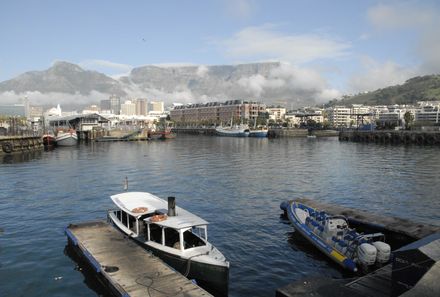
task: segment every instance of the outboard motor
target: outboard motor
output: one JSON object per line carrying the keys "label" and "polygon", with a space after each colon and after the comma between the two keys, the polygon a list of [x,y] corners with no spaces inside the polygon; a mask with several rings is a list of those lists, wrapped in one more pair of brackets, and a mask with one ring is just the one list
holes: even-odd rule
{"label": "outboard motor", "polygon": [[376,262],[377,251],[376,247],[371,244],[367,243],[363,243],[358,246],[357,251],[358,259],[361,264],[368,266],[372,265]]}
{"label": "outboard motor", "polygon": [[384,242],[380,241],[377,241],[372,243],[372,244],[377,250],[377,252],[376,261],[381,264],[387,263],[390,259],[391,252],[391,248],[390,245]]}
{"label": "outboard motor", "polygon": [[168,197],[168,211],[167,215],[171,217],[172,216],[176,216],[176,208],[175,197]]}

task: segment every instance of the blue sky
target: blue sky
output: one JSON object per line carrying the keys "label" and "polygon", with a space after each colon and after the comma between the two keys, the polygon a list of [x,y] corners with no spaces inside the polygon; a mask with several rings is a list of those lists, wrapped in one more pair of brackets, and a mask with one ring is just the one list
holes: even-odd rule
{"label": "blue sky", "polygon": [[312,79],[324,81],[328,90],[334,90],[331,95],[368,90],[402,82],[410,77],[423,74],[440,73],[440,1],[260,1],[256,0],[168,1],[25,1],[1,1],[0,8],[0,81],[7,80],[27,71],[47,69],[56,60],[70,61],[88,69],[98,70],[110,75],[126,74],[133,67],[149,64],[200,64],[205,65],[232,64],[274,60],[286,62],[291,66],[311,74]]}

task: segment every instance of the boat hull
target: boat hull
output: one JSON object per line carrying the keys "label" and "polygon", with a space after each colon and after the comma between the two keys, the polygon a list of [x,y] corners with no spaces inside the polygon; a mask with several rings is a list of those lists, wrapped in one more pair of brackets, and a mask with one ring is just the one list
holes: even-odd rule
{"label": "boat hull", "polygon": [[266,130],[251,130],[249,134],[249,137],[254,137],[263,138],[267,137],[268,131]]}
{"label": "boat hull", "polygon": [[354,261],[338,251],[338,250],[328,244],[321,238],[312,232],[312,231],[306,224],[301,222],[295,214],[295,208],[309,209],[310,211],[314,210],[300,203],[298,203],[293,201],[291,202],[283,202],[280,206],[282,210],[285,210],[287,215],[295,230],[303,236],[307,240],[325,254],[331,259],[338,264],[344,268],[356,272],[357,270],[356,265]]}
{"label": "boat hull", "polygon": [[72,133],[73,134],[67,133],[69,134],[66,134],[59,136],[56,137],[56,141],[58,146],[73,146],[77,144],[78,139],[76,134]]}
{"label": "boat hull", "polygon": [[237,137],[248,137],[250,133],[247,131],[240,129],[233,129],[229,130],[223,129],[216,129],[216,133],[218,136]]}
{"label": "boat hull", "polygon": [[[138,244],[158,257],[177,271],[189,279],[196,279],[197,284],[215,296],[228,296],[229,272],[229,267],[199,262],[195,260],[189,260],[168,252],[156,248],[147,244],[139,238],[135,237],[129,237],[132,239]],[[113,226],[123,233],[126,234],[118,225],[113,222]]]}
{"label": "boat hull", "polygon": [[56,145],[56,138],[54,136],[50,135],[43,135],[42,139],[44,147],[45,146],[52,146]]}
{"label": "boat hull", "polygon": [[199,285],[215,296],[228,296],[229,271],[229,267],[209,264],[186,259],[178,256],[150,246],[142,242],[138,241],[144,248],[151,251],[155,255],[161,259],[180,273],[189,279],[195,279],[198,285]]}

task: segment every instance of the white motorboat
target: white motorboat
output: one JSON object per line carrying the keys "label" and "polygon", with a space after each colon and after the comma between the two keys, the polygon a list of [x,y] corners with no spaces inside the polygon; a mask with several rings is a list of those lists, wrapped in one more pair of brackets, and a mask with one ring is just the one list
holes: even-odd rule
{"label": "white motorboat", "polygon": [[363,271],[367,271],[373,265],[383,265],[390,261],[391,250],[390,246],[383,241],[385,236],[381,233],[365,234],[360,234],[353,229],[348,228],[348,220],[342,215],[332,216],[323,211],[319,211],[301,203],[293,201],[281,203],[280,208],[285,211],[294,228],[311,243],[331,259],[346,269],[356,272],[359,265]]}
{"label": "white motorboat", "polygon": [[241,124],[243,125],[240,125],[226,126],[227,127],[221,126],[215,128],[217,135],[221,136],[240,137],[248,137],[250,133],[249,127],[246,125]]}
{"label": "white motorboat", "polygon": [[57,145],[60,146],[72,146],[76,145],[78,141],[78,137],[76,132],[77,131],[73,129],[63,130],[61,129],[57,131],[56,140]]}
{"label": "white motorboat", "polygon": [[119,209],[109,211],[108,218],[115,226],[182,274],[190,279],[195,279],[198,284],[217,296],[227,296],[228,292],[229,268],[229,263],[221,252],[208,242],[207,231],[208,222],[193,214],[175,205],[175,197],[169,197],[168,202],[149,193],[143,192],[124,192],[110,197]]}

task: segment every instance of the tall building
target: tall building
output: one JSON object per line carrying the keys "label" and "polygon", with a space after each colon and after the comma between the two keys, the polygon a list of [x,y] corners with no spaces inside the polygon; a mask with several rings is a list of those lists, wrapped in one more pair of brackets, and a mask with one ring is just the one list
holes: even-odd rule
{"label": "tall building", "polygon": [[113,114],[118,115],[120,114],[121,110],[121,105],[120,98],[114,95],[113,95],[109,97],[110,103],[110,109]]}
{"label": "tall building", "polygon": [[149,113],[159,114],[163,114],[164,112],[164,102],[160,101],[151,101],[149,104]]}
{"label": "tall building", "polygon": [[121,105],[121,114],[129,116],[136,115],[136,104],[129,100],[127,100],[122,104]]}
{"label": "tall building", "polygon": [[136,108],[136,115],[141,115],[146,116],[148,111],[148,108],[147,99],[139,98],[135,100]]}

